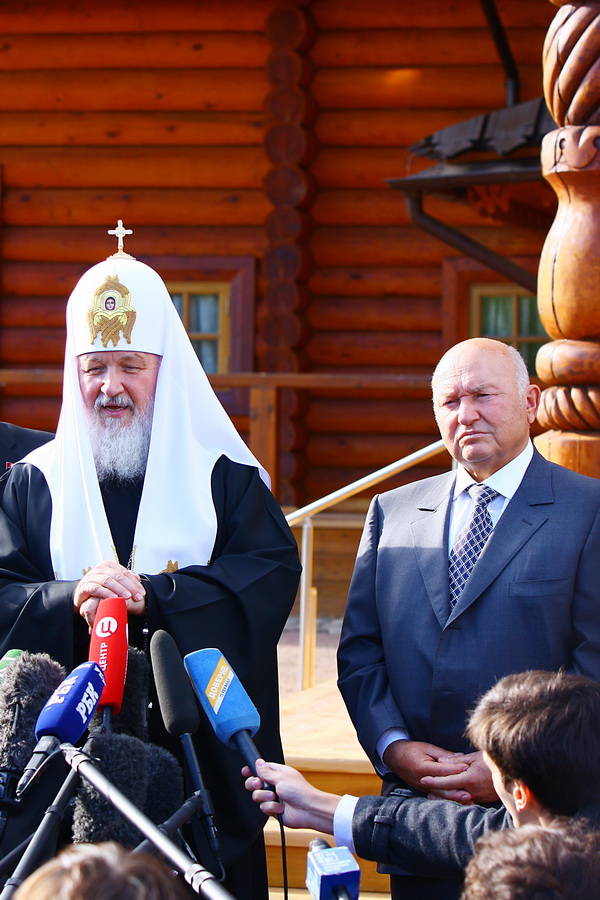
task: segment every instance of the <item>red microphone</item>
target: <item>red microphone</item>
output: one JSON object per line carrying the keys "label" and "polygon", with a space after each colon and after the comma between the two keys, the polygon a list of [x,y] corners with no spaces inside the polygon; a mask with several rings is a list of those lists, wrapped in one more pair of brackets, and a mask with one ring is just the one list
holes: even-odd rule
{"label": "red microphone", "polygon": [[117,715],[120,711],[124,692],[128,653],[128,619],[126,601],[121,597],[102,598],[98,606],[91,635],[88,660],[98,663],[105,677],[105,686],[100,697],[99,708],[103,708],[103,723],[109,731],[112,714]]}

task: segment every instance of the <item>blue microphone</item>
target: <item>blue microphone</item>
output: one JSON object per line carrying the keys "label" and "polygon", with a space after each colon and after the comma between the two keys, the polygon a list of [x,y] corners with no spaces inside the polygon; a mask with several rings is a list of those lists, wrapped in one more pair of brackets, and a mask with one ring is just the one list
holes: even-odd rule
{"label": "blue microphone", "polygon": [[332,847],[324,840],[319,837],[310,841],[307,857],[306,885],[313,900],[358,900],[359,895],[361,870],[353,855],[347,847]]}
{"label": "blue microphone", "polygon": [[215,648],[204,648],[188,654],[183,658],[184,665],[200,703],[218,739],[231,748],[237,748],[254,774],[256,774],[256,761],[261,757],[252,740],[260,725],[260,716],[245,689],[220,651]]}
{"label": "blue microphone", "polygon": [[105,681],[101,667],[96,662],[88,661],[75,668],[72,673],[65,678],[50,697],[41,711],[36,722],[35,733],[37,744],[17,786],[16,796],[19,797],[47,758],[58,749],[61,743],[73,744],[83,735],[98,705]]}

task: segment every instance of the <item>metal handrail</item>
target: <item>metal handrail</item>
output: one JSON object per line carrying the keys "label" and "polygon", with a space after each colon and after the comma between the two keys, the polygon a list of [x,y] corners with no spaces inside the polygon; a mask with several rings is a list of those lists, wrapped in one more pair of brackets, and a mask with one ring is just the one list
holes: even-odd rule
{"label": "metal handrail", "polygon": [[301,556],[302,572],[300,583],[300,648],[299,689],[303,690],[314,685],[314,662],[316,638],[316,592],[313,586],[313,563],[314,541],[312,517],[317,514],[331,508],[339,503],[384,480],[436,455],[445,448],[443,441],[439,440],[356,481],[288,514],[286,518],[290,526],[302,524]]}

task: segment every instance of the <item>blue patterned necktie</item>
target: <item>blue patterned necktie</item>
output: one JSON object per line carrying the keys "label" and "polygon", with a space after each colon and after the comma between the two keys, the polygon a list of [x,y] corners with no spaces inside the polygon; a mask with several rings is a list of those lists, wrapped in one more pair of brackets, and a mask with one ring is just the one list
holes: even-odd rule
{"label": "blue patterned necktie", "polygon": [[473,507],[470,518],[458,535],[450,554],[449,563],[450,609],[453,610],[464,588],[472,569],[481,553],[486,542],[493,529],[493,525],[488,508],[488,503],[499,494],[487,485],[477,484],[472,484],[467,489],[473,500]]}

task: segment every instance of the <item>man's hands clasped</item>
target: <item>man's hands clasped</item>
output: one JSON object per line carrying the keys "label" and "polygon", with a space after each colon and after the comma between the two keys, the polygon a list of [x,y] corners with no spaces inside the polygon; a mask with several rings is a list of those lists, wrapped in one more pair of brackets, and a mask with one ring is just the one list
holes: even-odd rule
{"label": "man's hands clasped", "polygon": [[389,745],[384,754],[384,761],[387,767],[393,771],[404,781],[417,790],[424,792],[431,798],[435,797],[453,800],[464,805],[496,801],[498,798],[492,783],[491,774],[480,752],[466,753],[454,753],[432,744],[415,741],[404,740],[396,741]]}
{"label": "man's hands clasped", "polygon": [[74,593],[74,611],[79,613],[86,621],[89,627],[92,627],[100,600],[109,597],[119,596],[125,598],[128,612],[135,615],[142,615],[145,610],[145,590],[141,582],[140,576],[114,561],[105,560],[90,569],[79,582]]}

